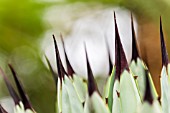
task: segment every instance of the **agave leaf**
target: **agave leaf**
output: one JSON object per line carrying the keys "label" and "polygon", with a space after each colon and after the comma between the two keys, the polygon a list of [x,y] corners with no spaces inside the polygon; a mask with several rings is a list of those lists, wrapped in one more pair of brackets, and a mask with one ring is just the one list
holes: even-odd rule
{"label": "agave leaf", "polygon": [[87,83],[84,82],[83,79],[75,75],[73,75],[73,85],[79,98],[82,103],[84,103],[86,98],[87,88]]}
{"label": "agave leaf", "polygon": [[108,108],[104,101],[103,100],[98,93],[99,92],[94,91],[96,92],[92,92],[94,93],[89,97],[88,95],[86,102],[85,101],[84,113],[110,113]]}
{"label": "agave leaf", "polygon": [[113,92],[113,102],[112,109],[112,113],[122,113],[121,105],[120,94],[120,82],[117,80],[116,80],[114,85]]}
{"label": "agave leaf", "polygon": [[122,72],[125,70],[129,70],[127,61],[123,48],[120,38],[117,25],[116,20],[116,15],[114,11],[114,15],[115,31],[115,74],[114,78],[111,78],[110,91],[109,91],[110,93],[109,94],[108,103],[110,111],[114,111],[112,109],[113,103],[113,99],[114,101],[113,94],[116,92],[113,89],[114,85],[114,82],[117,80],[121,81],[119,80],[121,80]]}
{"label": "agave leaf", "polygon": [[61,113],[62,111],[62,86],[60,80],[58,81],[57,90],[57,94],[56,107],[56,113]]}
{"label": "agave leaf", "polygon": [[[111,74],[107,79],[106,84],[104,90],[104,98],[108,99],[110,91],[111,92],[114,92],[110,90],[113,89],[114,79],[113,81],[115,73],[115,69],[114,67]],[[111,87],[112,87],[112,88],[111,89]]]}
{"label": "agave leaf", "polygon": [[[68,113],[69,110],[69,113],[83,113],[83,107],[81,101],[79,99],[75,89],[72,83],[68,77],[65,77],[65,78],[63,85],[64,90],[63,88],[62,90],[62,95],[63,95],[65,96],[62,96],[62,109],[62,113]],[[63,98],[64,97],[65,97],[67,98]],[[68,94],[65,94],[66,93]]]}
{"label": "agave leaf", "polygon": [[145,70],[145,79],[146,77],[145,82],[146,85],[144,86],[146,87],[145,90],[145,95],[143,100],[145,101],[143,102],[147,102],[151,104],[153,103],[154,98],[152,94],[151,87],[151,85],[149,81],[149,74],[148,70]]}
{"label": "agave leaf", "polygon": [[55,48],[56,58],[57,67],[58,73],[58,79],[61,79],[58,81],[57,88],[57,98],[56,107],[56,111],[57,113],[61,113],[62,111],[62,83],[64,79],[65,75],[67,75],[67,74],[63,66],[60,56],[56,40],[55,41],[55,37],[53,34],[53,39]]}
{"label": "agave leaf", "polygon": [[68,92],[64,83],[62,86],[62,105],[61,103],[62,107],[62,113],[70,113],[71,109],[69,97]]}
{"label": "agave leaf", "polygon": [[152,91],[153,98],[157,100],[159,97],[155,87],[151,76],[150,73],[148,75],[151,88],[151,93]]}
{"label": "agave leaf", "polygon": [[169,99],[170,101],[170,84],[169,79],[170,81],[168,74],[169,74],[168,70],[169,72],[169,65],[168,54],[167,52],[165,43],[164,38],[162,24],[161,16],[160,18],[160,37],[161,45],[162,61],[162,68],[160,82],[161,80],[161,95],[162,109],[164,113],[170,113],[170,109],[169,107],[170,103]]}
{"label": "agave leaf", "polygon": [[115,79],[119,79],[119,81],[122,73],[125,69],[128,70],[129,70],[127,61],[123,47],[121,42],[119,34],[116,20],[116,15],[114,11],[114,16],[115,30],[115,62],[116,70]]}
{"label": "agave leaf", "polygon": [[145,70],[145,74],[146,80],[145,78],[146,84],[144,100],[143,104],[140,105],[138,111],[137,109],[137,113],[162,113],[161,107],[160,104],[157,99],[155,99],[153,94],[152,91],[152,84],[150,82],[149,74],[148,70]]}
{"label": "agave leaf", "polygon": [[[161,96],[162,109],[164,113],[170,113],[170,109],[169,104],[170,106],[170,100],[169,102],[170,98],[170,87],[169,76],[167,74],[166,68],[164,65],[161,72],[161,79],[160,77],[161,85],[161,90],[162,88],[161,92],[162,98]],[[169,64],[168,65],[169,67]]]}
{"label": "agave leaf", "polygon": [[153,101],[153,104],[152,105],[147,102],[145,102],[141,105],[140,105],[138,110],[137,113],[162,113],[161,108],[158,102],[159,101]]}
{"label": "agave leaf", "polygon": [[114,85],[115,73],[115,69],[114,67],[111,75],[110,77],[109,75],[109,78],[107,82],[106,90],[105,93],[106,91],[105,98],[108,98],[108,102],[109,110],[112,111],[113,97],[113,89]]}
{"label": "agave leaf", "polygon": [[136,63],[135,60],[132,60],[130,65],[130,69],[133,76],[135,80],[135,82],[139,92],[141,100],[142,100],[143,96],[144,98],[145,86],[145,72],[144,74],[145,67],[143,61],[139,58],[138,57]]}
{"label": "agave leaf", "polygon": [[[135,113],[137,106],[138,105],[141,103],[140,97],[138,91],[138,89],[137,88],[132,74],[125,70],[122,74],[121,76],[120,85],[120,95],[121,103],[122,113]],[[130,101],[130,105],[129,103]]]}

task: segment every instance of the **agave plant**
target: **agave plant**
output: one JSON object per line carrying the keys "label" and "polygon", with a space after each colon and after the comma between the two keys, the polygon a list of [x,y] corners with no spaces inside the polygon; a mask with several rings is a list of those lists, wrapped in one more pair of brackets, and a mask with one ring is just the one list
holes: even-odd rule
{"label": "agave plant", "polygon": [[[88,54],[86,48],[86,44],[84,45],[85,49],[87,66],[87,80],[77,75],[71,65],[67,56],[63,39],[62,39],[65,56],[66,59],[67,69],[65,70],[61,61],[60,55],[54,34],[53,37],[55,47],[57,66],[58,73],[55,72],[50,63],[47,57],[46,58],[50,71],[51,70],[56,86],[56,113],[170,113],[170,76],[170,66],[168,62],[168,56],[165,45],[162,27],[161,18],[160,21],[160,36],[162,55],[162,71],[160,76],[162,96],[161,97],[157,95],[153,82],[146,63],[141,59],[138,52],[138,48],[133,24],[133,18],[131,18],[132,40],[132,58],[130,64],[128,64],[126,58],[122,44],[120,38],[115,14],[114,12],[115,32],[115,64],[112,64],[111,59],[110,53],[108,51],[109,57],[109,66],[110,68],[106,84],[104,86],[104,92],[99,92],[88,58]],[[14,113],[35,113],[35,111],[31,105],[27,96],[23,89],[21,84],[18,79],[16,73],[11,65],[9,63],[9,68],[10,68],[20,95],[19,97],[16,92],[10,83],[2,69],[0,69],[0,73],[4,79],[10,94],[12,97],[15,103]],[[5,109],[0,105],[0,113],[7,113]]]}

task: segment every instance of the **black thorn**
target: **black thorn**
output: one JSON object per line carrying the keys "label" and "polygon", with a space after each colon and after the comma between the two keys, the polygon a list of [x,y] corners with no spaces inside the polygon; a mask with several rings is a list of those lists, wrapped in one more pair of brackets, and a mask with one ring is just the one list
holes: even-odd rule
{"label": "black thorn", "polygon": [[120,97],[120,91],[119,93],[116,89],[116,92],[119,99]]}
{"label": "black thorn", "polygon": [[134,28],[133,17],[131,13],[131,23],[132,37],[132,57],[131,62],[133,59],[136,63],[137,62],[137,58],[139,58],[139,56],[138,49],[136,48],[138,48],[137,45],[136,37]]}
{"label": "black thorn", "polygon": [[67,68],[67,72],[69,76],[70,75],[73,79],[73,74],[75,73],[71,65],[69,60],[65,49],[65,45],[62,34],[60,34],[60,35],[63,45],[64,52],[66,61]]}
{"label": "black thorn", "polygon": [[53,78],[55,81],[56,88],[57,90],[58,80],[58,75],[53,69],[50,62],[47,57],[48,56],[45,56],[47,63],[51,72],[53,76]]}
{"label": "black thorn", "polygon": [[161,99],[160,95],[157,99],[160,105],[163,103],[161,103]]}
{"label": "black thorn", "polygon": [[14,101],[15,105],[18,105],[20,101],[21,101],[16,92],[10,83],[2,69],[0,67],[0,72],[5,82],[9,92]]}
{"label": "black thorn", "polygon": [[25,110],[26,109],[30,109],[33,110],[32,106],[25,92],[24,91],[22,86],[20,82],[17,77],[16,73],[12,66],[9,64],[9,67],[11,71],[15,81],[18,91],[21,97],[22,101],[24,105]]}
{"label": "black thorn", "polygon": [[151,90],[151,88],[149,80],[149,74],[148,70],[145,70],[145,76],[146,80],[144,81],[146,81],[145,90],[144,101],[146,101],[150,104],[154,103],[153,102],[153,96]]}
{"label": "black thorn", "polygon": [[168,53],[167,52],[165,43],[164,38],[162,24],[162,20],[160,16],[160,37],[161,45],[162,59],[162,66],[166,66],[167,68],[169,60],[168,59]]}
{"label": "black thorn", "polygon": [[139,76],[134,76],[135,81],[138,77]]}
{"label": "black thorn", "polygon": [[56,58],[57,65],[58,73],[60,79],[61,85],[62,83],[62,79],[64,79],[64,75],[68,75],[67,74],[62,64],[59,52],[56,40],[54,35],[53,34],[53,39],[55,48]]}
{"label": "black thorn", "polygon": [[0,113],[8,113],[1,105],[0,103]]}
{"label": "black thorn", "polygon": [[93,92],[97,91],[99,94],[98,90],[97,85],[94,78],[91,68],[90,64],[89,63],[88,57],[86,49],[86,45],[85,47],[85,51],[86,57],[87,66],[88,78],[88,93],[90,97],[93,93]]}
{"label": "black thorn", "polygon": [[124,52],[122,44],[120,38],[117,25],[116,20],[116,16],[114,11],[114,15],[115,29],[115,61],[116,71],[115,78],[120,80],[121,73],[125,70],[125,69],[129,71],[127,60]]}

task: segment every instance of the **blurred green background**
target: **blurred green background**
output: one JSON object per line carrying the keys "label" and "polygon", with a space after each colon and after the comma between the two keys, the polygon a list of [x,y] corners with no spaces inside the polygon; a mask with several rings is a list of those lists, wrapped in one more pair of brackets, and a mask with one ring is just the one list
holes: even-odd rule
{"label": "blurred green background", "polygon": [[[77,18],[80,16],[79,11],[81,15],[82,10],[80,10],[80,4],[84,4],[85,9],[89,9],[100,6],[99,8],[103,8],[119,6],[127,9],[133,12],[136,16],[138,21],[142,23],[152,23],[156,26],[160,25],[159,24],[159,17],[161,14],[163,18],[164,30],[166,33],[166,37],[170,36],[170,32],[168,32],[170,24],[169,14],[170,8],[170,2],[167,0],[148,0],[144,1],[140,0],[82,0],[50,0],[52,1],[44,0],[0,0],[0,65],[5,71],[13,84],[13,80],[7,64],[11,63],[17,71],[19,78],[22,82],[27,93],[28,93],[31,102],[36,111],[40,113],[54,113],[55,109],[54,107],[55,97],[55,85],[50,72],[44,64],[42,60],[44,53],[41,49],[41,41],[48,30],[52,29],[51,25],[44,19],[48,14],[48,9],[55,6],[57,7],[58,12],[62,14],[62,10],[60,10],[60,7],[71,6],[77,7],[77,13],[73,12],[73,15]],[[9,94],[1,76],[0,78],[0,98],[7,96]],[[59,23],[61,26],[58,26],[58,30],[62,32],[62,26],[67,23]],[[64,31],[66,35],[69,34],[68,30]],[[170,44],[170,40],[167,40],[167,45]],[[51,36],[49,34],[49,39]]]}

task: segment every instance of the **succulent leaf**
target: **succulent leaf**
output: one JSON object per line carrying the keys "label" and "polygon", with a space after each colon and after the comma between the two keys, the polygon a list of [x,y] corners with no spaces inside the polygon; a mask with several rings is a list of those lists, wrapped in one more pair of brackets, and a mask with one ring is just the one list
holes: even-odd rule
{"label": "succulent leaf", "polygon": [[125,69],[128,70],[129,70],[127,61],[124,50],[123,49],[123,48],[120,38],[119,34],[116,20],[116,15],[114,11],[114,15],[115,29],[115,59],[116,73],[115,78],[120,80],[120,77],[122,73]]}
{"label": "succulent leaf", "polygon": [[112,113],[122,113],[121,105],[120,92],[120,82],[117,80],[116,79],[113,90],[113,96],[112,94],[113,98],[113,103],[111,107],[113,108],[109,111],[112,111]]}
{"label": "succulent leaf", "polygon": [[87,83],[84,82],[82,78],[78,77],[77,75],[73,75],[73,84],[75,88],[77,94],[82,104],[83,103],[84,103],[86,98],[87,88]]}
{"label": "succulent leaf", "polygon": [[161,85],[161,90],[162,88],[161,93],[161,99],[162,109],[164,113],[170,113],[170,107],[169,109],[170,101],[169,103],[170,97],[169,93],[170,95],[170,87],[169,76],[167,75],[167,71],[165,66],[163,66],[161,73],[161,79],[160,77]]}
{"label": "succulent leaf", "polygon": [[[133,75],[126,70],[122,73],[120,81],[120,95],[121,105],[122,113],[135,113],[136,109],[137,111],[137,107],[141,102],[140,95],[139,95],[137,87],[134,80]],[[128,103],[130,102],[131,104]]]}
{"label": "succulent leaf", "polygon": [[107,106],[100,96],[97,92],[95,92],[89,97],[87,97],[87,99],[85,103],[84,112],[85,113],[110,113],[108,107]]}
{"label": "succulent leaf", "polygon": [[138,57],[136,63],[135,60],[132,60],[130,65],[130,69],[133,76],[135,80],[136,85],[138,89],[141,100],[143,99],[145,90],[145,67],[143,61],[139,58]]}
{"label": "succulent leaf", "polygon": [[153,101],[153,104],[152,105],[147,102],[144,102],[141,106],[140,105],[138,110],[137,113],[162,113],[160,105],[158,102],[159,101]]}
{"label": "succulent leaf", "polygon": [[152,104],[154,99],[153,95],[152,94],[151,88],[149,80],[149,76],[148,78],[149,74],[148,76],[148,70],[145,70],[146,86],[145,91],[144,101],[146,101],[150,104]]}
{"label": "succulent leaf", "polygon": [[[114,84],[115,80],[115,68],[113,68],[113,71],[111,75],[108,80],[110,81],[108,81],[109,83],[108,88],[108,92],[106,96],[106,98],[108,98],[108,106],[110,111],[112,111],[113,101],[113,89],[115,82]],[[107,97],[107,96],[108,96],[109,97]]]}
{"label": "succulent leaf", "polygon": [[[68,105],[66,106],[70,106],[70,109],[67,109],[71,111],[68,112],[70,113],[83,113],[83,106],[80,100],[79,99],[75,89],[72,83],[68,77],[65,77],[65,80],[63,84],[65,84],[62,86],[66,88],[61,91],[67,90],[65,91],[67,92],[64,92],[68,94],[68,98],[65,102],[64,98],[62,98],[62,105],[63,108],[62,109],[62,113],[69,113],[67,112],[65,112],[66,108],[65,107],[66,105],[63,105],[63,104],[67,104]],[[62,95],[65,95],[63,92],[62,93]]]}

